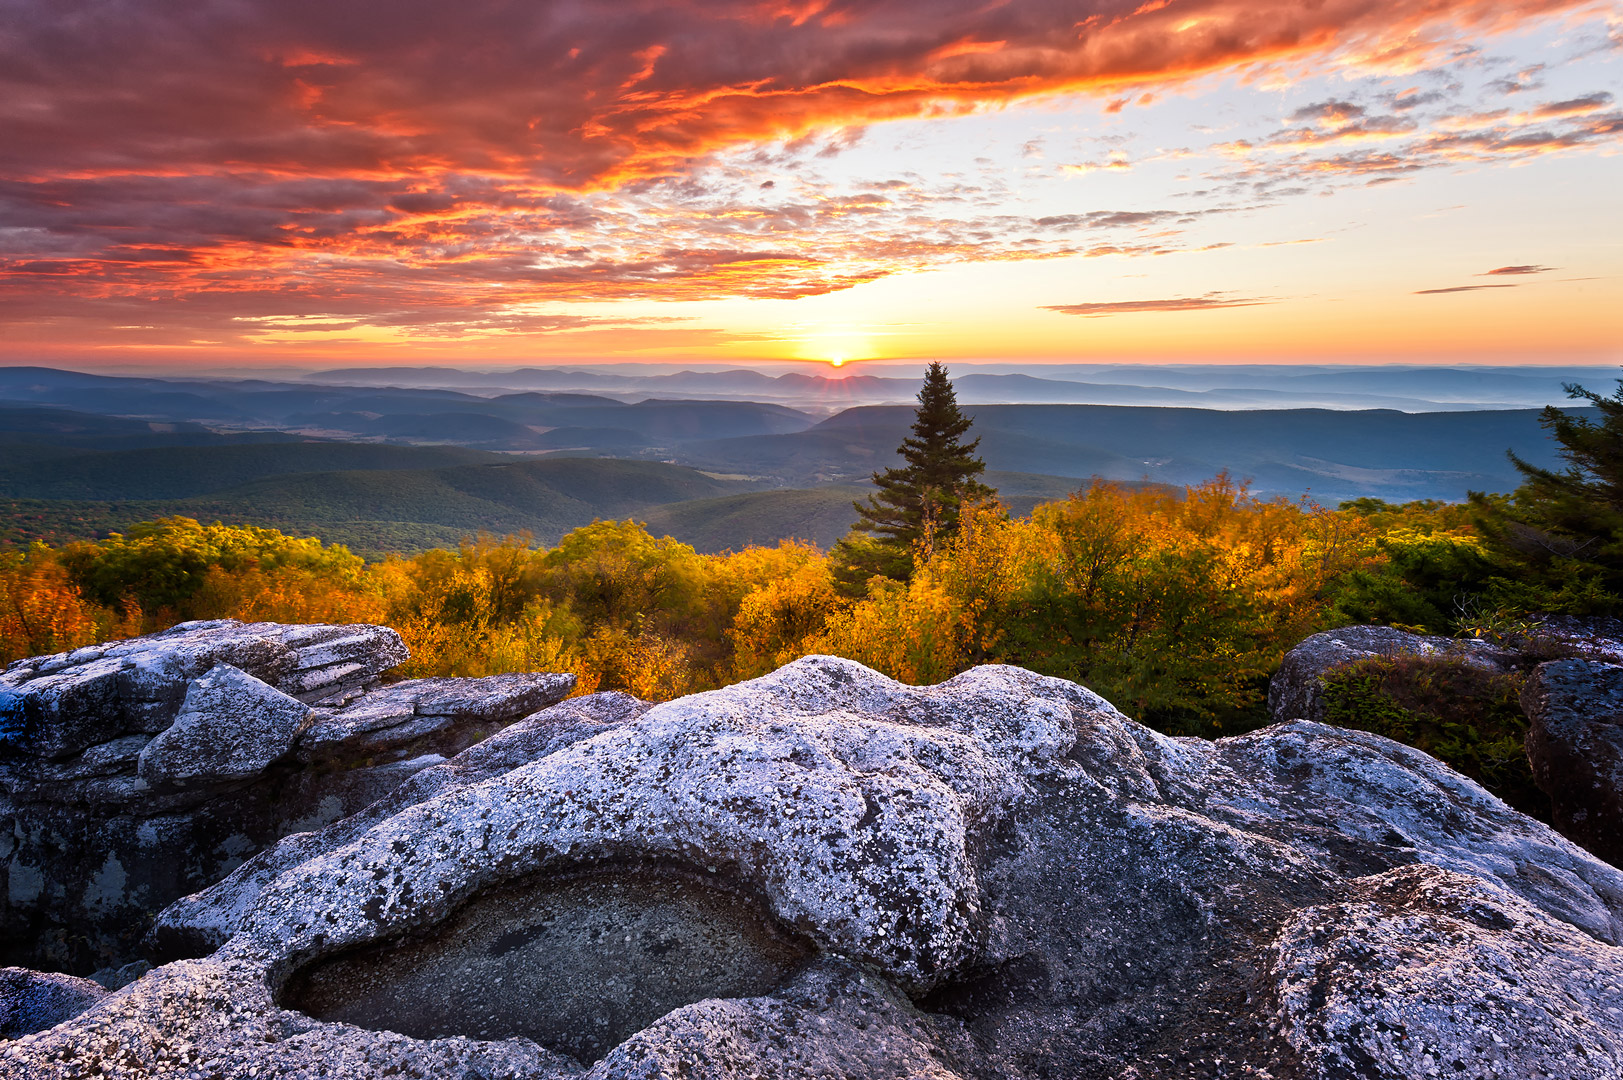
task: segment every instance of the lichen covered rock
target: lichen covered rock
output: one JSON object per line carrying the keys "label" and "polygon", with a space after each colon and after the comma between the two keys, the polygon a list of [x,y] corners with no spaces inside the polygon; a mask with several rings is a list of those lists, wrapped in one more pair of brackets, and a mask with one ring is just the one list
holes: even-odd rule
{"label": "lichen covered rock", "polygon": [[1127,719],[1083,687],[1008,667],[979,668],[933,688],[905,687],[850,661],[812,656],[759,680],[650,707],[611,695],[555,706],[429,770],[357,819],[285,841],[228,881],[165,912],[169,932],[219,945],[211,955],[161,966],[65,1025],[0,1049],[0,1070],[44,1078],[84,1075],[87,1061],[127,1076],[739,1077],[1257,1077],[1614,1076],[1623,1065],[1619,985],[1623,874],[1422,753],[1375,736],[1303,721],[1212,743],[1163,737]]}
{"label": "lichen covered rock", "polygon": [[0,677],[0,895],[0,960],[85,974],[138,960],[138,943],[157,910],[226,876],[246,859],[285,836],[319,828],[359,811],[423,770],[568,693],[572,675],[535,674],[380,685],[381,675],[408,655],[396,632],[380,626],[292,626],[222,620],[183,624],[163,633],[17,662]]}
{"label": "lichen covered rock", "polygon": [[1309,636],[1289,651],[1269,683],[1268,713],[1277,723],[1299,719],[1324,720],[1324,710],[1321,694],[1324,674],[1360,660],[1412,656],[1453,659],[1490,670],[1507,670],[1514,662],[1514,652],[1486,641],[1417,634],[1385,626],[1362,625],[1345,627]]}
{"label": "lichen covered rock", "polygon": [[307,705],[231,665],[221,663],[189,684],[182,706],[173,723],[143,746],[137,757],[137,776],[148,785],[181,787],[253,778],[287,753],[312,712]]}
{"label": "lichen covered rock", "polygon": [[35,971],[13,967],[0,968],[0,1039],[14,1039],[53,1027],[83,1012],[107,993],[101,986],[89,980],[61,974]]}

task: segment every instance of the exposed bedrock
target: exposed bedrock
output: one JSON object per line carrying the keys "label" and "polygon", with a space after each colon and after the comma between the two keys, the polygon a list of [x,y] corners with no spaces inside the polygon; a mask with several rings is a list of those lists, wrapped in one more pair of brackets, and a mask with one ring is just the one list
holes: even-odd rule
{"label": "exposed bedrock", "polygon": [[[1380,626],[1352,626],[1311,636],[1288,653],[1270,685],[1269,705],[1275,721],[1325,718],[1326,677],[1339,668],[1373,658],[1421,658],[1424,662],[1461,663],[1502,675],[1513,692],[1519,684],[1521,710],[1526,716],[1525,750],[1533,784],[1549,798],[1550,818],[1561,833],[1614,865],[1623,864],[1623,624],[1614,619],[1583,619],[1551,616],[1531,625],[1512,646],[1419,635]],[[1444,709],[1442,719],[1469,724]],[[1458,716],[1468,718],[1472,710],[1461,704]]]}
{"label": "exposed bedrock", "polygon": [[1083,687],[1008,667],[981,667],[933,688],[904,687],[850,661],[811,656],[753,682],[650,707],[608,694],[553,706],[414,778],[356,819],[283,841],[215,887],[171,906],[158,931],[218,949],[157,968],[61,1025],[0,1047],[0,1074],[255,1077],[793,1077],[1076,1078],[1544,1076],[1601,1080],[1623,1074],[1623,874],[1420,752],[1375,736],[1301,720],[1214,743],[1163,737],[1129,720]]}
{"label": "exposed bedrock", "polygon": [[159,634],[17,662],[0,677],[0,897],[0,961],[86,974],[137,960],[137,944],[160,908],[215,882],[281,837],[324,826],[366,807],[407,780],[513,721],[561,699],[572,686],[572,676],[538,674],[462,680],[428,679],[381,685],[381,676],[408,655],[397,634],[385,627],[253,624],[225,620],[184,624]]}
{"label": "exposed bedrock", "polygon": [[0,1039],[12,1039],[54,1027],[81,1013],[106,994],[106,990],[94,981],[57,973],[40,972],[14,967],[2,967],[0,971]]}
{"label": "exposed bedrock", "polygon": [[1552,813],[1557,828],[1614,865],[1623,865],[1623,665],[1584,659],[1564,659],[1540,664],[1523,689],[1521,701],[1531,721],[1526,744],[1536,783],[1551,797]]}
{"label": "exposed bedrock", "polygon": [[1386,626],[1361,625],[1344,627],[1309,636],[1289,651],[1270,681],[1268,700],[1269,714],[1274,720],[1282,722],[1299,719],[1324,720],[1323,676],[1335,669],[1362,660],[1411,656],[1455,660],[1494,671],[1510,670],[1516,659],[1513,651],[1482,641],[1416,634]]}

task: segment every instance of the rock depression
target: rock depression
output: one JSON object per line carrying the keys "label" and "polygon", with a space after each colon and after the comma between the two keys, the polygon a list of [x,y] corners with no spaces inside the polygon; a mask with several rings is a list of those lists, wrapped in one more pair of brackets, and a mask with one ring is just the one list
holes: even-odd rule
{"label": "rock depression", "polygon": [[1623,874],[1421,753],[1378,737],[1299,720],[1215,743],[1161,737],[1080,686],[1007,667],[979,667],[937,687],[907,688],[850,661],[811,656],[753,682],[650,707],[620,695],[596,695],[549,706],[409,778],[359,814],[287,837],[158,917],[154,934],[213,951],[155,969],[61,1024],[0,1047],[0,1073],[23,1076],[376,1077],[712,1077],[1155,1078],[1616,1077],[1623,1073]]}

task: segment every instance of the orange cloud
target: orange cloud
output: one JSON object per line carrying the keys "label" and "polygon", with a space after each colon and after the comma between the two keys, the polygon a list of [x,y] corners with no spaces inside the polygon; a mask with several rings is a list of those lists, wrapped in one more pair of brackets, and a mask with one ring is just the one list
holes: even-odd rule
{"label": "orange cloud", "polygon": [[[978,0],[890,0],[871,4],[727,2],[693,5],[631,0],[608,6],[468,0],[464,3],[280,0],[156,10],[132,0],[88,5],[68,0],[35,0],[0,43],[0,69],[8,93],[7,144],[0,162],[8,175],[37,177],[154,170],[245,169],[288,175],[472,171],[513,176],[560,188],[591,188],[663,173],[694,157],[743,143],[1077,90],[1104,92],[1248,65],[1286,62],[1343,48],[1365,55],[1429,39],[1444,26],[1494,27],[1583,5],[1580,0],[1428,0],[1399,6],[1368,0],[1174,0],[1123,10],[1103,0],[1091,12],[1060,0],[1033,0],[989,6]],[[77,8],[73,34],[56,33],[67,8]]]}
{"label": "orange cloud", "polygon": [[1092,317],[1100,317],[1128,313],[1143,313],[1197,311],[1264,305],[1274,301],[1257,298],[1227,298],[1218,293],[1200,297],[1113,302],[1096,302],[1045,306],[1041,309],[1065,314]]}
{"label": "orange cloud", "polygon": [[[531,309],[564,300],[794,298],[849,288],[899,270],[974,261],[1171,253],[1198,214],[1104,210],[1032,220],[1009,212],[984,192],[942,181],[839,197],[795,184],[796,155],[839,155],[880,121],[971,113],[1022,100],[1082,91],[1111,99],[1107,112],[1210,72],[1280,70],[1330,57],[1403,66],[1458,39],[1589,6],[1587,0],[1330,0],[1310,5],[1291,0],[1009,0],[716,0],[700,4],[629,0],[591,5],[509,0],[243,0],[227,5],[154,5],[133,0],[13,0],[0,42],[0,321],[38,325],[75,318],[142,327],[161,317],[188,331],[252,336],[269,324],[248,321],[326,311],[327,326],[446,327],[459,332],[578,328]],[[1409,121],[1367,116],[1362,105],[1331,102],[1270,151],[1305,151],[1303,161],[1257,165],[1254,146],[1236,150],[1251,168],[1385,176],[1426,162],[1492,154],[1527,154],[1613,138],[1618,119],[1574,101],[1530,127],[1479,128],[1430,139],[1413,166],[1408,153],[1311,156],[1321,145],[1405,135]],[[1239,304],[1199,300],[1183,310]]]}
{"label": "orange cloud", "polygon": [[1518,285],[1511,283],[1504,284],[1474,285],[1416,290],[1413,295],[1428,295],[1449,294],[1489,289],[1514,288]]}

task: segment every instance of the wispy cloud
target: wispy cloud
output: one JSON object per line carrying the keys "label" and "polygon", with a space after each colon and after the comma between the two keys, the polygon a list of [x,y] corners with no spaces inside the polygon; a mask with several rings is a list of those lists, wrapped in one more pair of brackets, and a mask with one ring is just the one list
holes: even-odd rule
{"label": "wispy cloud", "polygon": [[1414,295],[1450,294],[1488,289],[1513,288],[1518,286],[1511,283],[1500,284],[1457,286],[1422,290],[1415,290]]}
{"label": "wispy cloud", "polygon": [[1232,298],[1217,294],[1208,294],[1206,296],[1147,300],[1105,302],[1091,302],[1057,305],[1045,305],[1041,309],[1071,315],[1098,317],[1135,313],[1202,311],[1218,309],[1256,306],[1275,302],[1265,298]]}
{"label": "wispy cloud", "polygon": [[1498,267],[1490,270],[1479,276],[1505,276],[1528,275],[1549,272],[1558,268],[1539,265],[1525,264],[1527,265],[1510,265]]}
{"label": "wispy cloud", "polygon": [[1532,111],[1535,116],[1542,118],[1582,115],[1602,110],[1613,103],[1615,97],[1609,92],[1598,92],[1576,98],[1543,104]]}

